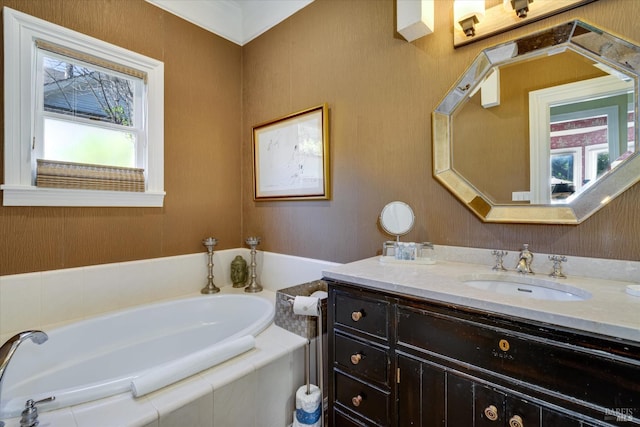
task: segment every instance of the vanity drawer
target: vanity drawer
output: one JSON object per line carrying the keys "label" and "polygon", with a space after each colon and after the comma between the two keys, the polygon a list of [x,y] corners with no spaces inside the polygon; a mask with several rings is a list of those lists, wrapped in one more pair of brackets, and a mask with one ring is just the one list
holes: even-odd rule
{"label": "vanity drawer", "polygon": [[340,293],[336,293],[335,306],[335,324],[346,327],[384,339],[388,338],[389,312],[389,303],[385,301],[370,299],[363,297],[356,297]]}
{"label": "vanity drawer", "polygon": [[389,415],[390,411],[389,393],[375,388],[347,375],[346,375],[335,369],[334,373],[335,387],[335,400],[337,404],[369,420],[377,425],[384,426],[390,425]]}
{"label": "vanity drawer", "polygon": [[365,425],[355,420],[338,410],[334,411],[334,422],[330,425],[333,427],[366,427]]}
{"label": "vanity drawer", "polygon": [[388,385],[388,374],[390,361],[387,349],[379,348],[359,340],[335,333],[335,362],[341,369],[381,384]]}
{"label": "vanity drawer", "polygon": [[523,381],[588,402],[596,404],[603,408],[630,407],[635,408],[640,406],[640,361],[617,357],[608,357],[604,351],[597,351],[554,341],[543,336],[510,331],[489,325],[409,307],[398,307],[398,345],[406,345],[449,358],[462,363],[476,366],[493,373],[508,376],[519,382]]}

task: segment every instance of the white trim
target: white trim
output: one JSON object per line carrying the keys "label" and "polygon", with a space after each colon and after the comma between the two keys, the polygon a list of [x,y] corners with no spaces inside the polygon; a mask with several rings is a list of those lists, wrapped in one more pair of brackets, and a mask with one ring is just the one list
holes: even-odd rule
{"label": "white trim", "polygon": [[62,206],[81,207],[85,206],[100,207],[162,207],[165,192],[135,192],[69,189],[43,188],[32,186],[20,186],[2,185],[4,192],[3,205],[8,206]]}
{"label": "white trim", "polygon": [[[3,206],[147,206],[162,207],[164,192],[164,66],[162,62],[88,36],[11,9],[4,6],[3,11],[4,28],[5,110],[5,155],[4,164],[5,172],[4,185],[0,186],[3,191]],[[112,62],[128,65],[147,74],[147,97],[148,141],[146,166],[147,180],[145,193],[55,189],[42,189],[31,185],[32,168],[31,149],[34,106],[34,94],[31,80],[34,69],[36,38],[82,52],[86,52]]]}
{"label": "white trim", "polygon": [[585,179],[589,180],[590,183],[595,181],[597,178],[597,158],[600,153],[609,153],[609,145],[605,143],[603,144],[592,145],[585,147]]}
{"label": "white trim", "polygon": [[202,28],[241,46],[244,45],[313,2],[313,0],[217,0],[213,1],[193,0],[145,0],[150,3]]}
{"label": "white trim", "polygon": [[550,107],[570,103],[585,101],[597,96],[611,95],[630,89],[631,81],[623,81],[613,75],[596,78],[529,92],[529,101],[530,145],[530,180],[531,204],[550,204],[550,186],[548,185],[550,174],[549,154],[550,150]]}

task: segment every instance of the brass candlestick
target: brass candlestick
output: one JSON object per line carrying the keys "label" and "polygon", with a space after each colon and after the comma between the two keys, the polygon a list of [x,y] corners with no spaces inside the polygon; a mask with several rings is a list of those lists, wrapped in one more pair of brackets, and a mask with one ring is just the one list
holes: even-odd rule
{"label": "brass candlestick", "polygon": [[213,262],[213,248],[217,243],[217,239],[212,237],[208,237],[201,242],[207,248],[208,258],[208,281],[207,285],[201,291],[202,294],[213,294],[218,292],[221,290],[214,284],[213,277],[214,279],[213,270],[214,265]]}
{"label": "brass candlestick", "polygon": [[256,247],[260,242],[260,237],[248,237],[246,240],[246,244],[250,246],[251,250],[250,255],[250,284],[245,288],[245,292],[252,293],[260,292],[264,289],[259,285],[256,280]]}

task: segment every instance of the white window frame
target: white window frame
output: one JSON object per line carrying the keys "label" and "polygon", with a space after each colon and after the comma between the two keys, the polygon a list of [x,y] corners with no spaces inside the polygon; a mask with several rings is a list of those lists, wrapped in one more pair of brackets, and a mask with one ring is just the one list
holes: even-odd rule
{"label": "white window frame", "polygon": [[590,145],[585,147],[585,178],[589,180],[589,182],[595,182],[597,173],[597,167],[598,155],[601,153],[605,153],[609,154],[609,143],[604,143],[602,144]]}
{"label": "white window frame", "polygon": [[[93,206],[124,207],[162,207],[165,195],[164,188],[164,66],[162,62],[11,9],[3,7],[4,29],[4,62],[5,120],[4,163],[5,177],[3,186],[3,206]],[[42,40],[144,72],[147,76],[146,111],[148,123],[147,130],[147,140],[139,143],[147,145],[145,167],[146,183],[145,192],[42,188],[32,185],[32,144],[35,126],[35,90],[33,81],[36,71],[36,40]]]}

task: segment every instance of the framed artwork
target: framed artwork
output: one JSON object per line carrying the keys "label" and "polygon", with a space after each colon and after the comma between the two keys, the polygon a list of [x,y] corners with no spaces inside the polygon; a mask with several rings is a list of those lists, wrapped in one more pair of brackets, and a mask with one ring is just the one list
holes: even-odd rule
{"label": "framed artwork", "polygon": [[254,187],[254,200],[259,201],[290,200],[330,200],[329,154],[328,111],[328,104],[323,104],[253,127]]}

